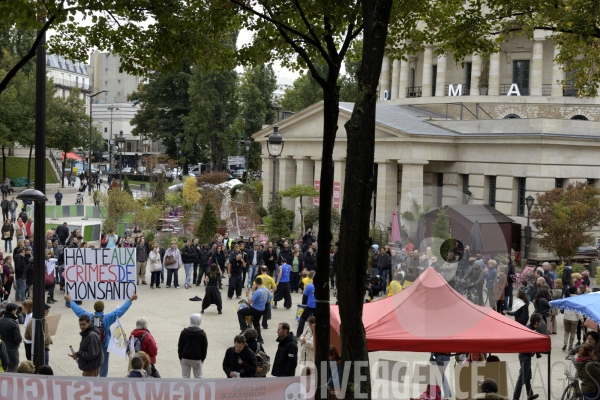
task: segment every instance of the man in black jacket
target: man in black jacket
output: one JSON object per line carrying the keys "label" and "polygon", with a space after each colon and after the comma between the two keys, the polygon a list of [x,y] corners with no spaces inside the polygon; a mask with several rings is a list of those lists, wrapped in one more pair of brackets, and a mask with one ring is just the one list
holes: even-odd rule
{"label": "man in black jacket", "polygon": [[256,372],[257,366],[257,362],[255,354],[249,349],[246,343],[246,338],[242,335],[237,335],[234,339],[234,346],[227,349],[222,364],[223,370],[228,378],[249,377],[249,378],[253,377]]}
{"label": "man in black jacket", "polygon": [[298,349],[296,340],[292,332],[290,334],[290,326],[286,323],[280,323],[277,330],[278,336],[277,341],[279,344],[272,368],[272,375],[278,377],[286,377],[295,376],[295,372],[298,361],[297,356]]}
{"label": "man in black jacket", "polygon": [[264,250],[263,255],[263,261],[268,270],[269,276],[273,277],[275,272],[277,259],[277,251],[274,247],[272,242],[269,242],[267,249]]}
{"label": "man in black jacket", "polygon": [[19,362],[19,346],[22,341],[22,337],[17,319],[16,313],[18,309],[17,305],[13,303],[9,303],[2,318],[0,318],[0,336],[6,347],[9,360],[7,372],[16,372]]}
{"label": "man in black jacket", "polygon": [[[289,245],[288,240],[284,241],[283,246],[280,251],[279,253],[278,260],[278,265],[280,265],[284,264],[283,259],[284,259],[289,262],[293,261],[293,256],[292,249]],[[277,283],[277,278],[279,274],[278,270],[273,278],[275,278]]]}
{"label": "man in black jacket", "polygon": [[199,239],[195,238],[192,242],[192,248],[194,249],[195,253],[195,258],[193,268],[193,276],[192,283],[197,285],[198,281],[199,257],[199,252],[201,247],[199,244]]}
{"label": "man in black jacket", "polygon": [[16,301],[22,301],[26,300],[25,294],[27,286],[25,272],[28,264],[31,257],[30,254],[26,254],[26,250],[22,247],[15,250],[14,259],[15,277],[14,275],[16,291],[15,298]]}
{"label": "man in black jacket", "polygon": [[93,325],[90,320],[89,315],[85,314],[79,317],[79,324],[81,331],[80,333],[82,337],[78,351],[70,354],[70,357],[77,361],[79,369],[83,371],[82,376],[88,376],[97,377],[100,372],[100,367],[104,362],[104,356],[98,328]]}
{"label": "man in black jacket", "polygon": [[181,250],[181,256],[185,271],[186,277],[185,284],[185,288],[189,290],[190,284],[190,280],[192,277],[192,272],[193,268],[196,258],[196,253],[195,248],[191,245],[191,241],[188,239],[185,244]]}
{"label": "man in black jacket", "polygon": [[6,221],[9,217],[9,211],[10,203],[6,197],[4,197],[0,204],[0,206],[2,209],[3,222],[4,221]]}
{"label": "man in black jacket", "polygon": [[199,269],[198,270],[198,276],[195,275],[196,282],[196,286],[200,285],[203,276],[208,274],[210,270],[209,260],[212,256],[212,252],[209,247],[208,243],[204,243],[202,246],[198,246],[197,257]]}

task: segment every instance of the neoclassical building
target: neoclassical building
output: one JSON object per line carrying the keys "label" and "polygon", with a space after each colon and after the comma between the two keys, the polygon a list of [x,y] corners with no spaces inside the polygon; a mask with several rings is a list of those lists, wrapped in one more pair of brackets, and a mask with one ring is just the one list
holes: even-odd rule
{"label": "neoclassical building", "polygon": [[[376,119],[375,172],[377,186],[373,201],[373,220],[388,225],[394,211],[403,212],[412,208],[414,202],[433,208],[449,204],[488,204],[525,227],[527,213],[525,198],[578,180],[600,186],[600,98],[577,98],[561,68],[553,62],[557,51],[551,39],[537,30],[532,41],[522,37],[513,37],[501,46],[503,51],[490,57],[487,93],[479,85],[482,70],[481,57],[474,55],[464,60],[464,67],[447,56],[434,57],[435,46],[426,46],[425,52],[408,57],[408,61],[392,61],[384,57]],[[279,132],[286,142],[277,166],[276,189],[282,190],[296,184],[319,185],[321,165],[323,105],[318,103],[279,123]],[[341,103],[337,137],[334,153],[334,206],[343,203],[346,141],[344,125],[351,115],[353,103]],[[272,188],[273,165],[265,144],[272,127],[268,127],[254,134],[254,138],[262,144],[264,201],[269,201]],[[289,209],[299,209],[299,200],[283,199]]]}

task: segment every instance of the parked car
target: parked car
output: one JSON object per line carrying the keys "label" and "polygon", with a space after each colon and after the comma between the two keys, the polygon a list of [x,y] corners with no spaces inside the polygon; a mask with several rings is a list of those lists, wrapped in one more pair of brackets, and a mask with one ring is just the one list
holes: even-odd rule
{"label": "parked car", "polygon": [[122,169],[122,173],[125,174],[129,174],[133,173],[133,169],[130,167],[125,167]]}
{"label": "parked car", "polygon": [[576,255],[577,256],[587,256],[591,258],[598,258],[599,253],[597,248],[590,246],[582,246],[578,248]]}
{"label": "parked car", "polygon": [[137,172],[140,174],[146,174],[147,169],[145,168],[147,167],[141,166],[137,168]]}

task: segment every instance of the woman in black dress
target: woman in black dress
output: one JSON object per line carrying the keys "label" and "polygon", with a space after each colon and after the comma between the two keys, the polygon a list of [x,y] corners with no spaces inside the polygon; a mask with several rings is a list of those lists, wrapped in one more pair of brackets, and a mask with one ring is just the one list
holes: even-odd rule
{"label": "woman in black dress", "polygon": [[218,287],[219,283],[219,279],[221,275],[220,269],[216,263],[212,263],[210,271],[205,279],[206,285],[206,289],[205,296],[202,302],[202,308],[201,313],[211,305],[214,304],[217,306],[218,314],[222,314],[222,303],[221,294]]}

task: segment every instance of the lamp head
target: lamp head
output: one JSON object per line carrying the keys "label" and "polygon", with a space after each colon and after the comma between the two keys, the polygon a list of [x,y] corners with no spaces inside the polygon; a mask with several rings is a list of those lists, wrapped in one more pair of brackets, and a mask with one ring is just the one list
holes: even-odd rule
{"label": "lamp head", "polygon": [[175,144],[178,150],[180,148],[181,140],[180,138],[176,138],[175,143]]}
{"label": "lamp head", "polygon": [[43,202],[48,200],[44,193],[38,190],[34,189],[26,189],[18,195],[17,195],[16,199],[20,200],[36,202]]}
{"label": "lamp head", "polygon": [[528,212],[530,212],[532,207],[533,207],[535,200],[530,194],[525,200],[526,200],[526,204]]}
{"label": "lamp head", "polygon": [[284,143],[283,137],[278,133],[278,125],[274,125],[273,131],[269,136],[267,142],[267,148],[269,153],[271,157],[279,157],[281,154],[283,149]]}
{"label": "lamp head", "polygon": [[123,131],[121,130],[118,137],[115,139],[118,146],[120,150],[122,150],[124,143],[125,145],[126,140],[123,135]]}

